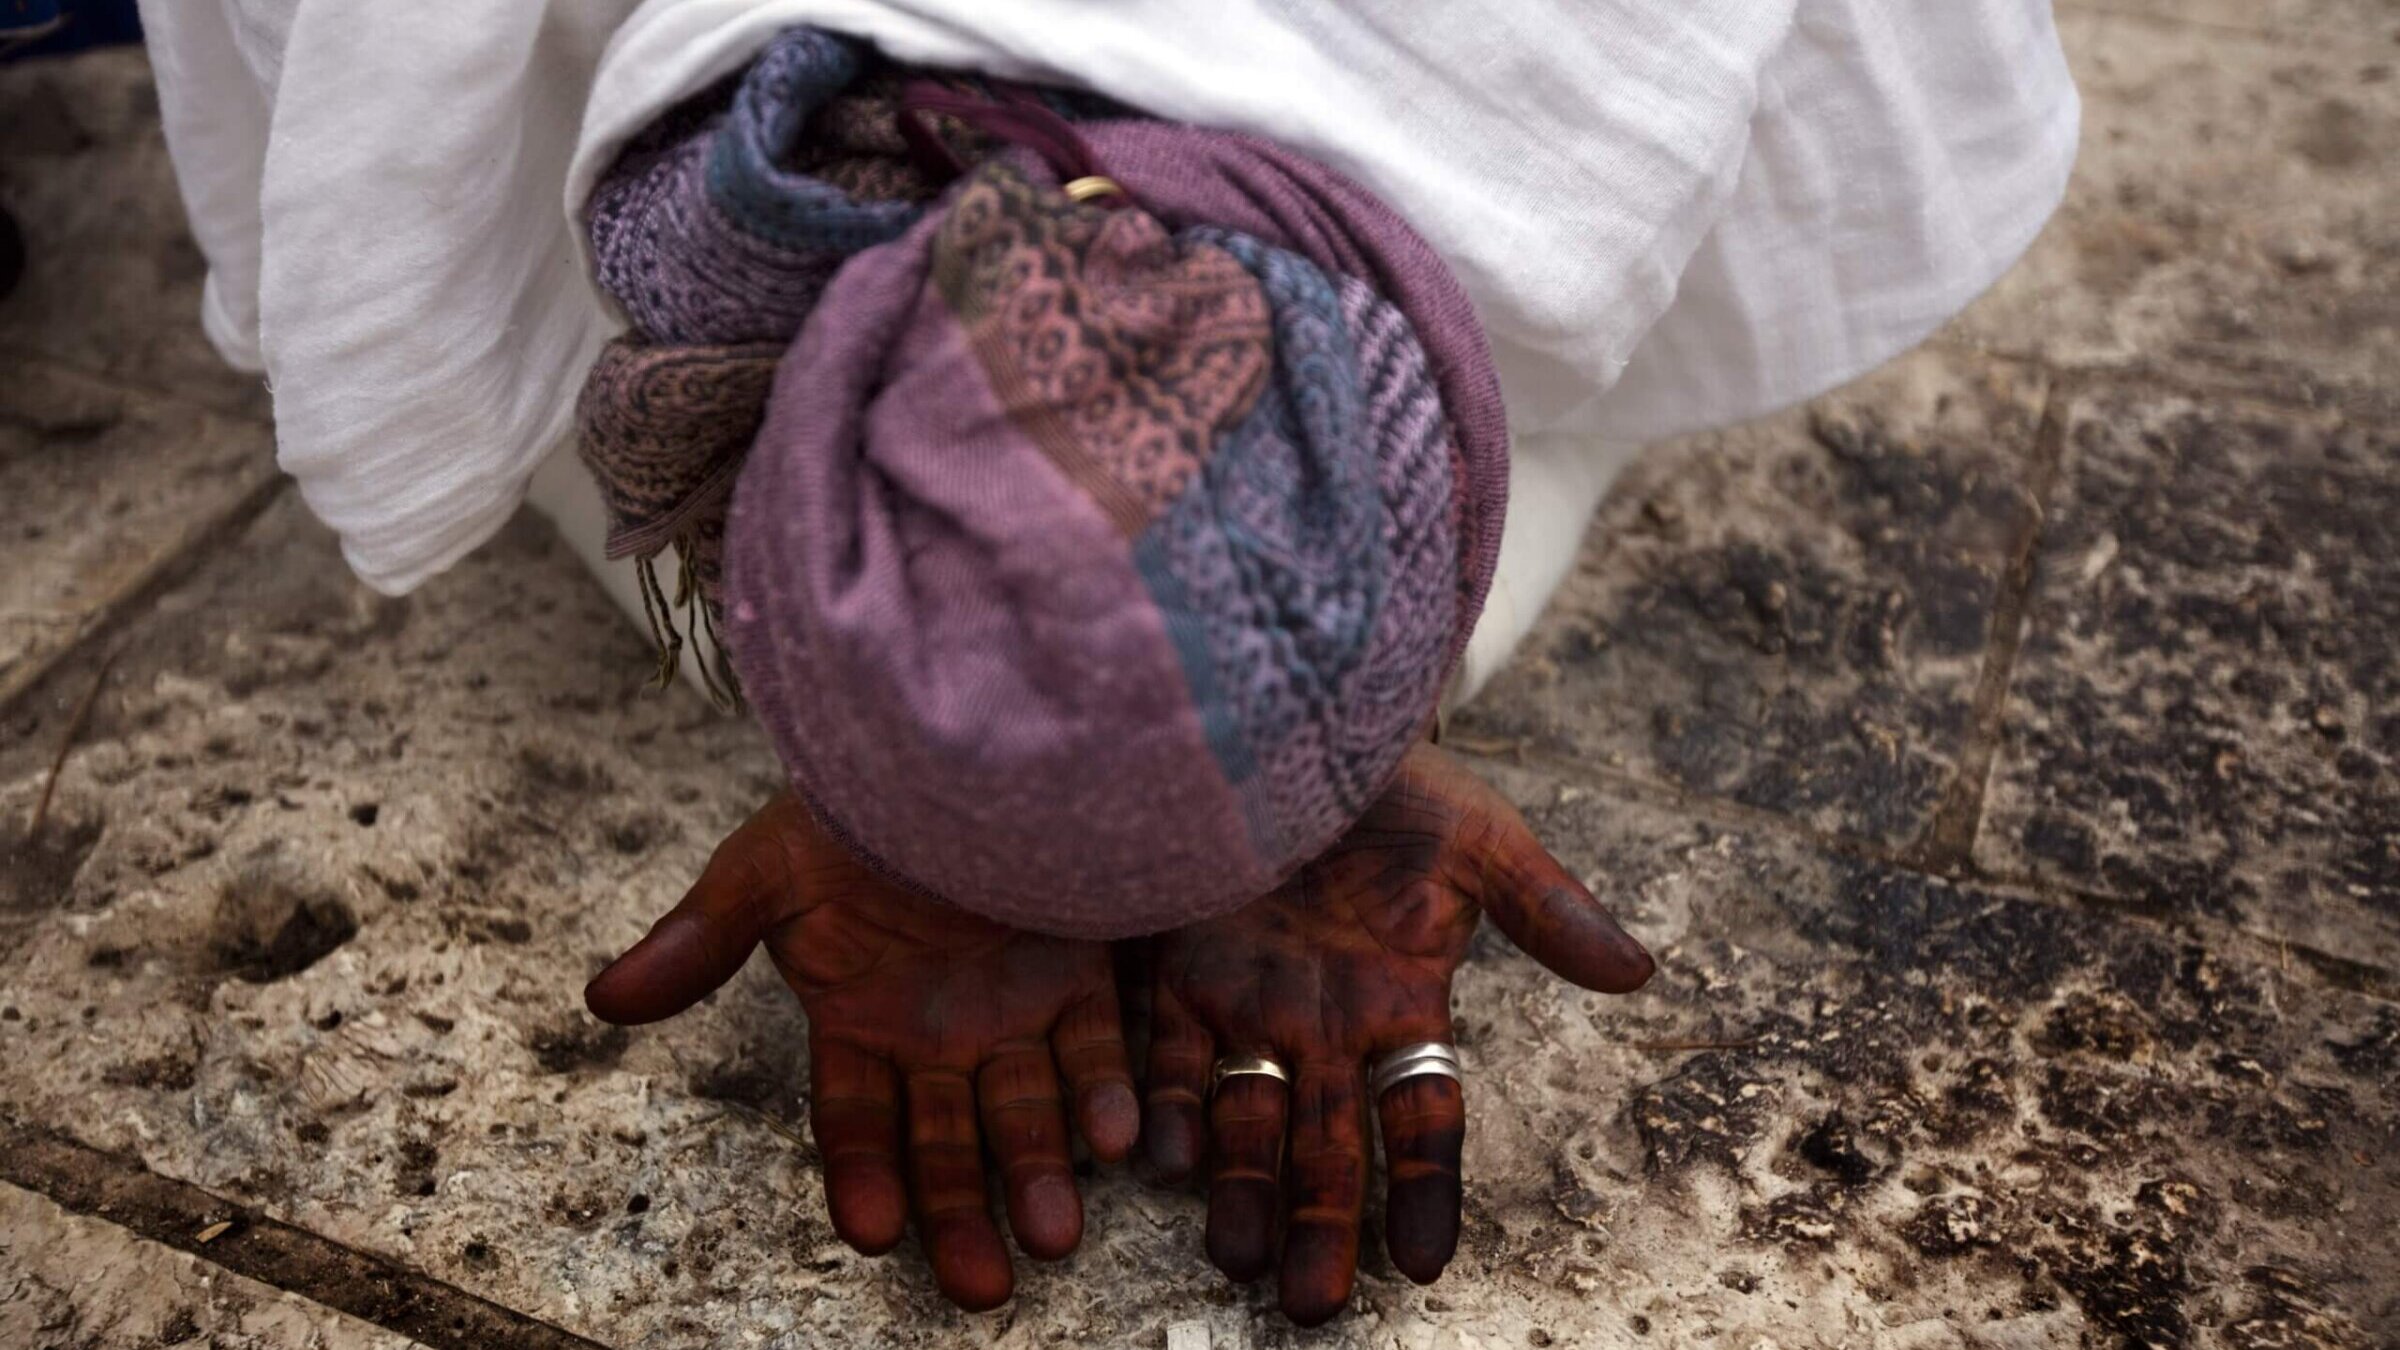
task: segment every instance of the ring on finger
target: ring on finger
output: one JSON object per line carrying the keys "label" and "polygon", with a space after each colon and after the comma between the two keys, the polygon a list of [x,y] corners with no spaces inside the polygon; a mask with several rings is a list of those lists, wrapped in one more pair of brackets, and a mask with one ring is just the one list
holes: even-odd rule
{"label": "ring on finger", "polygon": [[1251,1075],[1269,1077],[1289,1084],[1289,1074],[1280,1062],[1266,1054],[1245,1054],[1220,1057],[1212,1067],[1210,1085],[1212,1095],[1224,1081],[1233,1077]]}
{"label": "ring on finger", "polygon": [[1387,1090],[1408,1079],[1426,1076],[1439,1076],[1463,1083],[1460,1062],[1453,1046],[1438,1042],[1421,1042],[1396,1049],[1375,1061],[1370,1074],[1370,1090],[1373,1097],[1380,1098]]}

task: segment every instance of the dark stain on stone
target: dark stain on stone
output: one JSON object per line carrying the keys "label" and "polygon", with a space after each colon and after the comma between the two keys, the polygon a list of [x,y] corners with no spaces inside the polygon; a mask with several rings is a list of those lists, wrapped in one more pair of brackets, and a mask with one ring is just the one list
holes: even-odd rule
{"label": "dark stain on stone", "polygon": [[2058,1127],[2083,1134],[2097,1144],[2106,1145],[2128,1136],[2162,1117],[2153,1084],[2144,1078],[2055,1064],[2046,1070],[2037,1093],[2045,1119]]}
{"label": "dark stain on stone", "polygon": [[1870,1155],[1859,1134],[1839,1110],[1826,1115],[1798,1139],[1797,1152],[1808,1164],[1846,1185],[1861,1186],[1874,1179],[1886,1169],[1887,1164]]}
{"label": "dark stain on stone", "polygon": [[[1719,1035],[1732,1045],[1691,1055],[1644,1088],[1627,1107],[1652,1175],[1669,1184],[1693,1167],[1721,1170],[1754,1185],[1759,1149],[1778,1147],[1771,1172],[1792,1187],[1744,1204],[1734,1231],[1745,1242],[1889,1262],[1894,1280],[1939,1280],[1930,1262],[1975,1262],[1976,1281],[2020,1273],[2022,1312],[2073,1302],[2088,1320],[2092,1346],[2189,1346],[2243,1318],[2254,1346],[2275,1327],[2344,1327],[2338,1304],[2259,1296],[2248,1309],[2220,1297],[2232,1225],[2313,1225],[2347,1197],[2355,1226],[2380,1222],[2390,1197],[2358,1171],[2376,1167],[2394,1139],[2379,1075],[2400,1052],[2400,1013],[2354,1009],[2343,1033],[2317,1030],[2325,1011],[2291,1006],[2326,997],[2169,930],[2127,923],[2104,908],[2032,900],[1823,856],[1795,869],[1778,850],[1704,832],[1698,850],[1727,892],[1708,922],[1728,936],[1687,939],[1680,965],[1713,971],[1705,1001],[1746,989]],[[1580,812],[1560,807],[1538,816],[1564,834]],[[1825,1103],[1793,1126],[1794,1096]],[[2342,1275],[2354,1293],[2363,1265]]]}
{"label": "dark stain on stone", "polygon": [[35,80],[11,81],[3,87],[6,96],[0,98],[0,126],[7,129],[0,137],[0,147],[11,157],[68,157],[92,150],[100,141],[76,115],[77,100],[58,83]]}
{"label": "dark stain on stone", "polygon": [[1935,1124],[1934,1135],[1941,1142],[1954,1145],[1972,1140],[2014,1117],[2013,1065],[1996,1057],[1984,1056],[1970,1061],[1944,1092],[1945,1111]]}
{"label": "dark stain on stone", "polygon": [[2346,1091],[2337,1086],[2289,1085],[2282,1090],[2234,1098],[2211,1099],[2206,1104],[2213,1126],[2221,1135],[2258,1150],[2317,1152],[2329,1147],[2335,1121],[2355,1118],[2354,1104]]}
{"label": "dark stain on stone", "polygon": [[416,881],[408,878],[385,875],[369,867],[364,869],[390,899],[404,903],[420,899],[423,890]]}
{"label": "dark stain on stone", "polygon": [[648,853],[673,837],[673,826],[662,817],[653,812],[635,812],[618,817],[606,825],[604,835],[610,847],[617,852],[629,856],[640,856]]}
{"label": "dark stain on stone", "polygon": [[1611,1198],[1590,1186],[1561,1158],[1552,1162],[1553,1183],[1551,1193],[1551,1205],[1560,1217],[1577,1226],[1589,1229],[1603,1229],[1613,1208]]}
{"label": "dark stain on stone", "polygon": [[109,1086],[143,1088],[157,1091],[182,1092],[192,1090],[197,1080],[197,1064],[186,1055],[161,1054],[111,1066],[103,1071],[102,1081]]}
{"label": "dark stain on stone", "polygon": [[509,945],[523,945],[531,941],[533,930],[531,924],[522,917],[510,916],[484,920],[476,931],[477,941],[487,937]]}
{"label": "dark stain on stone", "polygon": [[1955,1256],[1973,1249],[1996,1245],[2001,1239],[1998,1206],[1984,1196],[1966,1193],[1955,1193],[1929,1197],[1901,1226],[1902,1233],[1919,1251],[1931,1256]]}
{"label": "dark stain on stone", "polygon": [[1999,568],[2032,509],[2029,501],[2006,473],[1993,473],[1988,452],[1912,442],[1892,436],[1871,419],[1846,419],[1819,414],[1812,419],[1812,433],[1845,470],[1836,492],[1844,501],[1860,503],[1874,526],[1852,529],[1878,572],[1903,580],[1918,642],[1927,652],[1946,656],[1980,655],[1986,643]]}
{"label": "dark stain on stone", "polygon": [[2384,957],[2400,950],[2400,743],[2385,724],[2400,699],[2400,444],[2377,430],[2324,427],[2304,419],[2110,393],[2081,404],[2071,419],[2067,480],[2037,560],[2035,590],[2010,719],[2013,749],[1994,785],[2002,835],[2039,873],[2139,901],[2167,914],[2218,917],[2332,948],[2349,915]]}
{"label": "dark stain on stone", "polygon": [[764,1066],[748,1060],[721,1061],[692,1076],[688,1085],[691,1092],[698,1097],[764,1109],[794,1091],[794,1084],[780,1079]]}
{"label": "dark stain on stone", "polygon": [[[38,363],[26,363],[15,375],[5,407],[0,405],[0,427],[21,427],[35,434],[30,443],[20,443],[10,454],[21,463],[32,456],[67,458],[82,453],[104,432],[120,423],[126,416],[126,398],[123,392],[56,372]],[[47,538],[57,522],[26,520],[18,524],[24,541]]]}
{"label": "dark stain on stone", "polygon": [[1630,1107],[1652,1171],[1671,1172],[1705,1160],[1733,1169],[1740,1155],[1765,1132],[1781,1099],[1780,1087],[1738,1051],[1713,1051],[1695,1056],[1670,1077],[1641,1089]]}
{"label": "dark stain on stone", "polygon": [[2327,1042],[2331,1052],[2343,1068],[2362,1077],[2393,1075],[2400,1067],[2400,1013],[2386,1007],[2379,1011],[2373,1025],[2355,1040]]}
{"label": "dark stain on stone", "polygon": [[1994,903],[1991,895],[1913,873],[1847,863],[1838,865],[1835,903],[1796,893],[1787,898],[1803,931],[1860,952],[1875,970],[1941,969],[1963,986],[1990,997],[2027,1002],[2044,996],[2083,958],[2070,934],[2076,923],[2066,910],[2045,906]]}
{"label": "dark stain on stone", "polygon": [[2324,1290],[2307,1275],[2287,1267],[2257,1265],[2243,1272],[2249,1308],[2225,1327],[2224,1342],[2234,1350],[2365,1350],[2375,1343],[2356,1321],[2332,1306]]}
{"label": "dark stain on stone", "polygon": [[[1659,528],[1659,514],[1680,490],[1671,479],[1644,521],[1619,522],[1603,569],[1573,583],[1518,665],[1458,719],[1469,735],[1528,741],[1577,758],[1617,757],[1675,784],[1900,847],[1920,836],[1954,771],[2004,570],[2032,516],[2019,465],[2005,447],[1911,440],[1872,418],[1818,412],[1803,439],[1738,468],[1750,491],[1786,494],[1789,508],[1773,520],[1739,512],[1725,525],[1673,506],[1671,526]],[[1714,461],[1704,452],[1690,470],[1703,497]]]}
{"label": "dark stain on stone", "polygon": [[2191,1328],[2184,1302],[2191,1285],[2186,1251],[2161,1231],[2144,1223],[2114,1228],[2087,1211],[2063,1215],[2055,1228],[2061,1241],[2046,1253],[2057,1278],[2091,1320],[2124,1350],[2174,1350],[2188,1344]]}
{"label": "dark stain on stone", "polygon": [[1787,1247],[1831,1247],[1848,1229],[1845,1216],[1849,1206],[1849,1191],[1834,1183],[1820,1183],[1806,1189],[1785,1194],[1761,1206],[1745,1206],[1740,1213],[1740,1235],[1750,1241]]}
{"label": "dark stain on stone", "polygon": [[2082,1053],[2114,1061],[2130,1061],[2147,1053],[2150,1042],[2143,1015],[2125,999],[2103,995],[2080,993],[2070,996],[2046,1018],[2031,1040],[2036,1050],[2047,1056]]}
{"label": "dark stain on stone", "polygon": [[2040,816],[2028,822],[2021,842],[2028,853],[2076,875],[2090,875],[2096,871],[2098,860],[2098,843],[2092,830],[2083,822],[2056,816]]}
{"label": "dark stain on stone", "polygon": [[2367,115],[2358,106],[2340,98],[2328,98],[2319,101],[2304,118],[2292,145],[2304,159],[2321,168],[2343,170],[2360,167],[2374,156],[2374,139]]}
{"label": "dark stain on stone", "polygon": [[617,1063],[630,1043],[630,1034],[627,1028],[578,1019],[537,1030],[528,1044],[543,1070],[551,1074],[566,1074],[585,1069],[610,1067]]}
{"label": "dark stain on stone", "polygon": [[62,793],[53,803],[40,835],[29,838],[25,832],[30,820],[30,808],[0,814],[0,910],[29,911],[63,904],[70,894],[75,877],[103,835],[103,818],[98,812],[71,805]]}
{"label": "dark stain on stone", "polygon": [[437,1185],[435,1170],[439,1162],[439,1150],[433,1143],[422,1139],[409,1139],[402,1142],[394,1171],[395,1192],[405,1197],[430,1197],[436,1193]]}
{"label": "dark stain on stone", "polygon": [[220,891],[209,952],[215,969],[252,984],[272,983],[303,972],[351,940],[360,929],[356,915],[342,898],[308,880],[306,874],[287,861],[268,853],[245,865]]}
{"label": "dark stain on stone", "polygon": [[2177,1176],[2146,1180],[2137,1190],[2135,1200],[2137,1207],[2148,1212],[2163,1231],[2179,1240],[2189,1236],[2206,1236],[2214,1233],[2221,1211],[2217,1198],[2204,1188]]}
{"label": "dark stain on stone", "polygon": [[192,811],[212,824],[221,825],[256,801],[256,795],[251,789],[237,784],[219,783],[195,793],[191,802]]}
{"label": "dark stain on stone", "polygon": [[520,779],[529,793],[553,795],[573,799],[585,799],[610,794],[616,789],[613,779],[598,762],[569,749],[537,741],[520,746],[517,758]]}

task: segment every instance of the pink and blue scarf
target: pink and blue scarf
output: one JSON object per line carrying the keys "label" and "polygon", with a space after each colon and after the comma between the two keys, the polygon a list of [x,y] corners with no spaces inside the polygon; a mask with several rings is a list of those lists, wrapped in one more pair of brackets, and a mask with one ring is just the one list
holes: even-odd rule
{"label": "pink and blue scarf", "polygon": [[679,598],[688,623],[718,633],[742,689],[819,818],[877,864],[920,889],[1014,926],[1099,938],[1161,930],[1247,903],[1333,842],[1387,783],[1428,722],[1489,587],[1505,500],[1506,431],[1488,349],[1462,290],[1421,239],[1371,195],[1326,168],[1252,138],[1143,119],[1090,98],[892,68],[852,41],[802,28],[777,40],[729,89],[677,114],[625,155],[587,207],[600,278],[631,324],[590,372],[581,407],[583,451],[613,512],[612,552],[648,559],[673,542],[686,564],[681,595],[655,594],[666,634]]}

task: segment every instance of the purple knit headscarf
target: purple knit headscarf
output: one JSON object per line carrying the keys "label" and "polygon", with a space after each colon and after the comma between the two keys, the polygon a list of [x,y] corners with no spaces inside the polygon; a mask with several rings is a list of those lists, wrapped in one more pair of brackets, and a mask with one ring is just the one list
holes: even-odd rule
{"label": "purple knit headscarf", "polygon": [[911,155],[893,73],[843,39],[796,29],[760,57],[720,113],[698,112],[626,158],[591,203],[601,277],[634,322],[586,384],[584,446],[616,514],[618,551],[645,554],[678,539],[705,596],[722,553],[724,640],[746,695],[820,819],[863,854],[922,890],[1013,926],[1094,938],[1183,925],[1253,900],[1333,842],[1373,800],[1426,726],[1489,586],[1505,499],[1505,430],[1489,356],[1464,294],[1425,244],[1373,196],[1323,167],[1251,138],[1129,118],[1048,94],[1037,122],[1075,115],[1074,151],[1123,190],[1083,201],[1062,190],[1059,160],[940,125],[946,148],[971,167],[952,184]]}

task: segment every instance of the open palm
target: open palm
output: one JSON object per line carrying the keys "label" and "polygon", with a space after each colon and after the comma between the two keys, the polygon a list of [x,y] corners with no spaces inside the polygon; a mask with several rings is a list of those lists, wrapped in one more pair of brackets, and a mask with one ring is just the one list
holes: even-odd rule
{"label": "open palm", "polygon": [[[1396,1268],[1421,1283],[1436,1278],[1453,1253],[1459,1232],[1465,1111],[1459,1084],[1443,1077],[1412,1077],[1370,1102],[1366,1069],[1378,1057],[1413,1043],[1451,1041],[1450,981],[1486,911],[1512,941],[1566,979],[1599,992],[1629,992],[1648,980],[1652,959],[1536,841],[1515,809],[1453,758],[1429,745],[1413,752],[1400,777],[1341,841],[1272,894],[1226,916],[1165,935],[1155,949],[1154,1023],[1144,1127],[1146,1156],[1163,1176],[1182,1177],[1210,1157],[1208,1255],[1233,1280],[1248,1282],[1267,1272],[1282,1227],[1280,1295],[1285,1312],[1304,1325],[1325,1321],[1346,1303],[1353,1284],[1366,1183],[1370,1106],[1380,1114],[1387,1179],[1386,1244]],[[1219,1055],[1266,1053],[1288,1068],[1290,1085],[1262,1076],[1231,1077],[1210,1097],[1208,1075]]]}
{"label": "open palm", "polygon": [[1040,1260],[1064,1257],[1080,1242],[1084,1215],[1072,1175],[1062,1081],[1081,1135],[1097,1158],[1120,1161],[1133,1146],[1138,1124],[1107,947],[1008,929],[894,886],[824,834],[799,801],[785,794],[724,840],[690,894],[586,989],[588,1006],[605,1021],[633,1025],[672,1016],[728,980],[762,941],[809,1017],[811,1123],[825,1163],[828,1204],[836,1231],[860,1252],[879,1254],[899,1242],[911,1210],[944,1295],[970,1310],[997,1306],[1014,1289],[1011,1262],[985,1204],[984,1151],[987,1147],[1003,1175],[1009,1224],[1021,1249]]}

